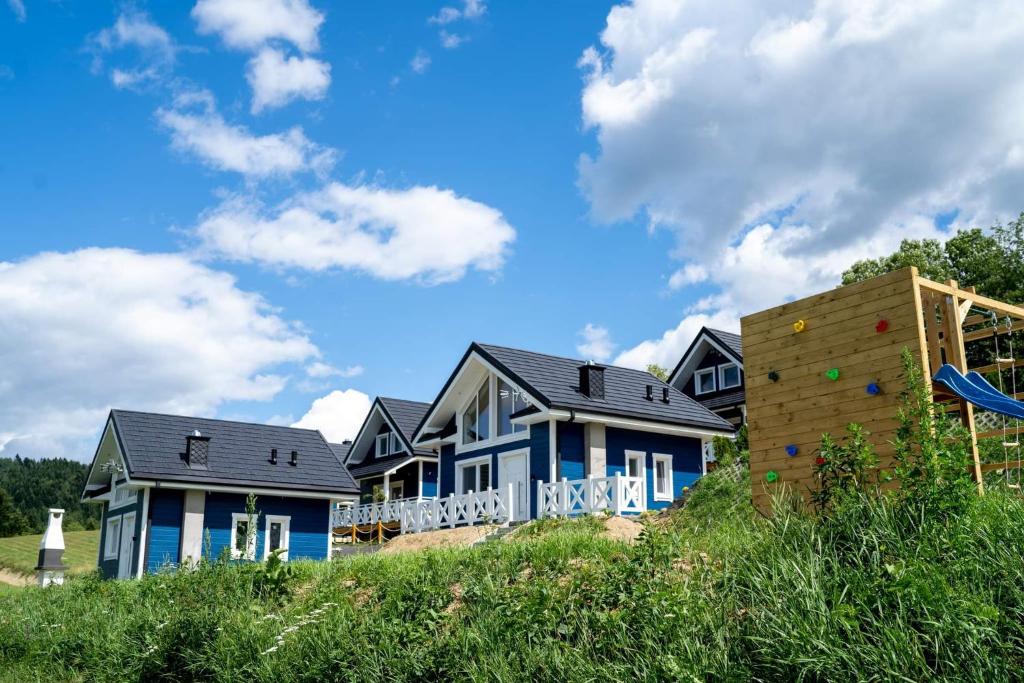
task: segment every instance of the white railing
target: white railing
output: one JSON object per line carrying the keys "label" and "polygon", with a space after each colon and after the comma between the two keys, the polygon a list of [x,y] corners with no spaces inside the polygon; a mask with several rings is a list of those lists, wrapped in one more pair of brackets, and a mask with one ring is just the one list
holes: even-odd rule
{"label": "white railing", "polygon": [[625,477],[617,473],[611,477],[590,477],[580,480],[563,480],[550,483],[538,482],[537,488],[538,504],[538,517],[602,513],[606,511],[616,515],[638,513],[646,511],[645,481],[639,477]]}
{"label": "white railing", "polygon": [[513,508],[513,483],[501,489],[493,489],[477,493],[471,492],[459,495],[452,494],[448,496],[431,500],[423,500],[405,505],[402,509],[401,524],[401,533],[412,533],[486,522],[498,524],[505,524],[512,520]]}
{"label": "white railing", "polygon": [[403,507],[415,503],[429,500],[433,498],[416,497],[412,498],[396,499],[378,503],[367,504],[350,507],[342,507],[334,510],[332,516],[332,528],[369,525],[379,523],[389,523],[401,521]]}

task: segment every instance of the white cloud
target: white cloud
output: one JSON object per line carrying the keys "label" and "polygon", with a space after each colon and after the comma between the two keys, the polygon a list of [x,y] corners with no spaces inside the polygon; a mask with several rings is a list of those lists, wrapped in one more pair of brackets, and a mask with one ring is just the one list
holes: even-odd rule
{"label": "white cloud", "polygon": [[208,91],[195,91],[178,96],[172,108],[162,108],[157,111],[157,119],[171,131],[173,145],[176,149],[193,154],[206,164],[218,170],[238,172],[248,176],[263,177],[307,171],[323,174],[334,164],[335,153],[310,141],[300,127],[294,127],[285,132],[260,136],[252,134],[246,127],[229,125],[218,112],[212,96]]}
{"label": "white cloud", "polygon": [[306,0],[198,0],[192,11],[192,17],[197,23],[197,31],[201,34],[219,34],[227,45],[234,48],[254,50],[273,39],[288,41],[304,52],[316,51],[319,47],[318,32],[324,20],[324,15],[312,7]]}
{"label": "white cloud", "polygon": [[0,383],[0,425],[4,426],[2,453],[37,457],[62,455],[80,460],[90,459],[107,411],[114,407],[211,416],[227,400],[271,400],[286,384],[281,364],[302,363],[318,355],[318,350],[299,329],[287,322],[258,295],[240,290],[231,276],[197,264],[176,254],[144,254],[128,250],[91,248],[68,253],[43,253],[19,262],[0,262],[0,319],[4,320],[0,348],[5,367]]}
{"label": "white cloud", "polygon": [[449,32],[445,30],[440,30],[439,36],[442,47],[446,49],[454,49],[460,46],[466,39],[461,35]]}
{"label": "white cloud", "polygon": [[447,6],[440,9],[437,15],[431,17],[427,20],[430,23],[445,25],[461,19],[462,13],[458,8]]}
{"label": "white cloud", "polygon": [[306,366],[306,374],[312,378],[323,378],[335,376],[346,378],[350,378],[362,375],[365,369],[360,365],[354,365],[343,368],[338,368],[321,361],[317,361]]}
{"label": "white cloud", "polygon": [[582,340],[576,347],[577,352],[586,359],[604,363],[610,358],[616,347],[610,337],[608,329],[588,322],[583,329],[578,333]]}
{"label": "white cloud", "polygon": [[25,22],[27,18],[27,14],[26,9],[22,0],[8,0],[8,5],[10,9],[14,14],[17,21],[21,22]]}
{"label": "white cloud", "polygon": [[422,50],[418,50],[410,62],[410,66],[413,71],[418,74],[421,74],[427,71],[431,63],[431,56]]}
{"label": "white cloud", "polygon": [[418,279],[432,284],[460,279],[469,267],[484,271],[498,271],[516,232],[496,209],[437,187],[417,186],[406,189],[391,189],[364,185],[352,186],[334,182],[315,192],[299,195],[269,212],[242,197],[230,199],[204,216],[196,230],[205,250],[224,258],[273,266],[318,271],[334,268],[354,269],[385,280]]}
{"label": "white cloud", "polygon": [[329,442],[338,443],[355,437],[371,407],[371,401],[368,395],[353,389],[336,390],[314,401],[308,412],[298,421],[290,425],[293,427],[319,430]]}
{"label": "white cloud", "polygon": [[741,7],[705,0],[684,3],[638,0],[611,9],[599,48],[586,50],[579,61],[586,74],[581,98],[583,125],[597,134],[598,154],[580,157],[580,184],[598,221],[614,221],[643,215],[651,226],[672,229],[679,241],[672,255],[686,263],[669,278],[670,290],[700,282],[714,290],[659,339],[648,340],[619,355],[625,362],[674,364],[705,317],[723,322],[837,284],[840,272],[855,260],[892,251],[901,239],[941,235],[935,217],[956,211],[955,226],[988,225],[1022,210],[1024,133],[1015,118],[1024,102],[1024,71],[1006,66],[1024,62],[1024,7],[1019,2],[957,3],[944,0],[878,2],[787,0]]}
{"label": "white cloud", "polygon": [[680,359],[683,353],[703,326],[739,332],[738,317],[731,311],[718,311],[711,315],[702,313],[688,315],[674,328],[667,331],[658,339],[644,341],[637,345],[620,353],[613,362],[613,364],[638,369],[646,369],[649,364],[657,364],[671,372]]}
{"label": "white cloud", "polygon": [[280,51],[272,48],[264,48],[249,61],[246,77],[253,91],[253,98],[251,108],[252,113],[258,113],[267,108],[274,108],[282,106],[296,99],[322,100],[331,81],[331,68],[329,64],[310,57],[289,57]]}
{"label": "white cloud", "polygon": [[103,29],[89,38],[87,48],[93,55],[92,69],[95,74],[103,70],[105,55],[128,48],[134,49],[137,54],[134,65],[130,67],[121,66],[111,69],[110,76],[116,88],[135,87],[159,79],[168,73],[175,61],[179,48],[168,32],[153,22],[147,13],[128,8],[118,16],[113,26]]}
{"label": "white cloud", "polygon": [[[448,6],[442,7],[437,14],[428,19],[428,23],[439,25],[445,27],[459,21],[473,21],[482,17],[486,12],[486,5],[484,0],[464,0],[462,8]],[[468,40],[465,36],[451,31],[446,28],[440,28],[438,35],[442,46],[446,49],[455,49]]]}

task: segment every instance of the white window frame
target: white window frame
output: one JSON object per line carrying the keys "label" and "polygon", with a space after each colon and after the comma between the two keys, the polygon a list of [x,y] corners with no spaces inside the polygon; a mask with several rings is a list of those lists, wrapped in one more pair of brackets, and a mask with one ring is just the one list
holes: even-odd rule
{"label": "white window frame", "polygon": [[389,446],[389,454],[392,455],[401,453],[403,449],[399,435],[394,431],[390,433]]}
{"label": "white window frame", "polygon": [[[720,390],[735,388],[741,386],[742,382],[740,367],[735,363],[730,362],[718,365],[718,386]],[[736,384],[727,385],[725,381],[725,371],[730,368],[734,368],[738,371],[736,375],[737,379]]]}
{"label": "white window frame", "polygon": [[646,451],[625,450],[625,476],[629,477],[629,464],[631,460],[638,459],[640,464],[639,469],[639,476],[645,483],[644,489],[646,493]]}
{"label": "white window frame", "polygon": [[[715,367],[714,367],[697,370],[694,374],[694,391],[695,395],[700,395],[712,393],[717,390],[716,378],[717,374]],[[699,378],[706,375],[710,375],[712,379],[712,388],[708,390],[702,390]]]}
{"label": "white window frame", "polygon": [[[488,455],[472,458],[468,458],[456,463],[456,495],[462,495],[465,470],[485,463],[489,465],[487,488],[483,489],[485,491],[492,488],[491,482],[494,475],[494,465],[492,455]],[[479,486],[479,471],[477,468],[476,473],[477,479],[475,483]],[[475,493],[481,492],[475,485],[471,490]]]}
{"label": "white window frame", "polygon": [[[491,373],[491,380],[493,385],[494,407],[494,438],[499,439],[508,439],[520,434],[526,434],[530,431],[527,425],[511,423],[512,431],[508,434],[502,435],[498,434],[501,422],[500,417],[500,397],[499,382],[505,384],[513,393],[513,409],[515,405],[515,393],[517,392],[523,397],[528,407],[530,403],[525,392],[513,383],[508,381],[503,377]],[[517,411],[513,410],[513,414]]]}
{"label": "white window frame", "polygon": [[[654,501],[673,501],[673,483],[672,456],[669,454],[663,454],[655,453],[653,456],[653,479]],[[666,473],[666,488],[663,492],[658,490],[658,474],[657,470],[659,462],[664,465]]]}
{"label": "white window frame", "polygon": [[[111,486],[110,503],[107,509],[117,509],[134,504],[136,502],[135,491],[129,488],[127,481],[121,484],[116,483],[116,474],[111,477]],[[124,497],[119,500],[118,497],[124,491]]]}
{"label": "white window frame", "polygon": [[[388,455],[388,452],[390,440],[390,433],[383,433],[377,435],[375,442],[375,457],[383,457]],[[383,448],[381,447],[383,442]]]}
{"label": "white window frame", "polygon": [[[104,541],[104,560],[113,560],[118,558],[120,547],[120,533],[122,525],[122,515],[107,517],[106,523]],[[111,549],[112,543],[113,538],[113,549]],[[112,530],[111,526],[116,527]]]}
{"label": "white window frame", "polygon": [[[456,453],[472,451],[485,447],[529,439],[529,429],[514,431],[509,434],[498,436],[498,399],[497,380],[499,376],[509,387],[519,390],[522,395],[526,397],[528,406],[533,404],[528,395],[517,385],[506,377],[493,372],[489,372],[486,380],[476,383],[474,392],[460,405],[456,414],[457,424],[457,437],[455,447]],[[485,440],[479,440],[469,443],[463,443],[464,429],[463,418],[467,408],[475,401],[480,389],[486,383],[488,387],[489,405],[488,432],[490,436]]]}
{"label": "white window frame", "polygon": [[282,515],[265,515],[265,523],[264,546],[263,559],[265,560],[270,556],[271,522],[277,522],[282,525],[281,536],[281,547],[286,550],[281,555],[281,559],[287,561],[290,550],[290,516]]}
{"label": "white window frame", "polygon": [[[238,559],[254,560],[256,556],[256,548],[258,540],[258,533],[253,533],[248,545],[245,556],[237,550],[237,529],[239,521],[249,521],[249,515],[243,512],[239,513],[232,513],[231,520],[230,542],[231,558]],[[258,516],[254,516],[252,525],[258,527]]]}

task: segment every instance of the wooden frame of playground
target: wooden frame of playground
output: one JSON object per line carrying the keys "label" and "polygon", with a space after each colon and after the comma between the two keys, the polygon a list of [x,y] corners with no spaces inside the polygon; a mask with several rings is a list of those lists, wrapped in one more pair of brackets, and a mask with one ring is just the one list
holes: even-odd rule
{"label": "wooden frame of playground", "polygon": [[[892,458],[900,394],[906,386],[900,351],[908,347],[928,379],[946,362],[963,373],[974,370],[983,374],[1024,366],[1024,360],[1002,359],[970,368],[965,345],[1024,329],[1024,308],[977,294],[972,287],[960,287],[956,281],[940,283],[923,278],[911,267],[802,299],[744,317],[741,322],[744,357],[752,487],[755,504],[765,509],[771,492],[781,484],[805,494],[816,485],[815,460],[823,433],[842,438],[849,423],[860,423],[869,433],[884,467]],[[1004,429],[977,432],[973,406],[929,381],[933,399],[958,412],[972,437],[973,475],[982,491],[984,472],[1005,467],[1004,463],[981,464],[977,440],[1004,435]],[[1024,428],[1014,428],[1012,434],[1024,432]],[[1024,399],[1024,391],[1013,398]]]}

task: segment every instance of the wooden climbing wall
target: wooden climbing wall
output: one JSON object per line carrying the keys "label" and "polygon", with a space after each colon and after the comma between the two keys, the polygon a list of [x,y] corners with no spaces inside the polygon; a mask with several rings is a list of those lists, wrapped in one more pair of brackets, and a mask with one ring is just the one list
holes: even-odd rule
{"label": "wooden climbing wall", "polygon": [[[770,493],[783,485],[806,496],[816,485],[814,465],[823,432],[841,439],[849,422],[860,423],[870,432],[883,467],[890,463],[900,394],[905,386],[900,350],[907,346],[919,362],[927,352],[916,270],[908,268],[756,313],[741,319],[753,497],[756,505],[767,510]],[[837,379],[830,378],[829,370],[839,370]],[[803,330],[798,332],[793,326],[803,320]]]}

